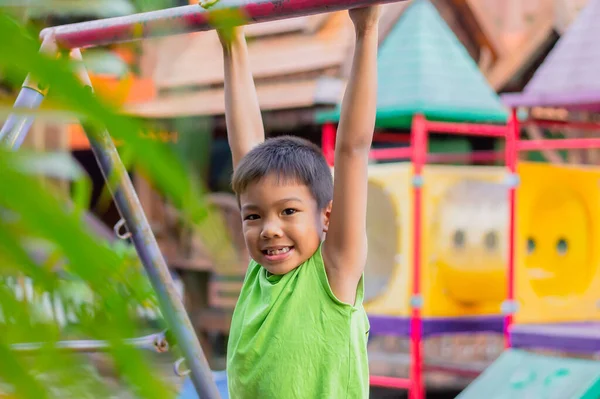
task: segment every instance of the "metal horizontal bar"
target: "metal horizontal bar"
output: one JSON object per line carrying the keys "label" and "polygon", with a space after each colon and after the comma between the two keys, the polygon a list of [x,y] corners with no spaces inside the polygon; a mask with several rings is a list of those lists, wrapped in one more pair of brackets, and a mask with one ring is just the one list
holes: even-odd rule
{"label": "metal horizontal bar", "polygon": [[[431,153],[427,154],[427,162],[447,163],[454,162],[490,162],[504,159],[504,153],[500,151],[474,151],[476,152],[462,153]],[[400,148],[395,148],[373,149],[370,153],[370,158],[373,160],[397,160],[408,159],[411,157],[412,151],[410,147],[402,147]]]}
{"label": "metal horizontal bar", "polygon": [[375,4],[399,2],[404,0],[221,0],[208,10],[198,5],[181,6],[162,10],[59,26],[44,29],[40,34],[41,38],[52,31],[59,46],[68,49],[105,45],[111,43],[131,41],[146,38],[201,31],[214,30],[214,23],[220,16],[231,21],[239,18],[241,26],[256,23],[330,12]]}
{"label": "metal horizontal bar", "polygon": [[[111,346],[110,342],[99,340],[73,340],[69,341],[59,341],[54,344],[55,349],[73,352],[103,352],[109,350]],[[169,346],[164,332],[152,334],[142,337],[123,340],[124,344],[133,346],[139,349],[151,350],[160,353],[168,351]],[[48,343],[39,342],[37,343],[20,343],[11,345],[11,350],[17,352],[23,352],[30,353],[37,352],[48,346]]]}
{"label": "metal horizontal bar", "polygon": [[370,159],[377,160],[407,159],[412,157],[412,147],[403,147],[401,148],[393,148],[375,149],[371,150],[369,155]]}
{"label": "metal horizontal bar", "polygon": [[412,381],[408,379],[397,378],[393,377],[379,376],[370,376],[370,384],[371,386],[387,388],[399,389],[410,390],[412,387]]}
{"label": "metal horizontal bar", "polygon": [[464,153],[432,153],[428,154],[427,158],[427,162],[438,162],[442,163],[459,162],[490,162],[498,160],[504,159],[504,153],[499,151],[474,151],[476,152]]}
{"label": "metal horizontal bar", "polygon": [[465,123],[456,123],[444,122],[426,121],[426,127],[429,132],[438,133],[456,134],[460,135],[494,137],[506,137],[507,127],[503,125],[475,124]]}
{"label": "metal horizontal bar", "polygon": [[558,150],[565,149],[577,149],[596,148],[600,148],[600,138],[583,138],[579,139],[559,139],[537,140],[519,141],[516,148],[520,151],[537,151],[547,149],[554,149]]}

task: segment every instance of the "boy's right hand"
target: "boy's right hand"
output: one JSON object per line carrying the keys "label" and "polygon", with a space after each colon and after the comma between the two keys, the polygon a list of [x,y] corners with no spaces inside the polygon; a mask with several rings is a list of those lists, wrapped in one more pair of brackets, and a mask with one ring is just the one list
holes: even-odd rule
{"label": "boy's right hand", "polygon": [[[232,22],[240,22],[235,20],[238,15],[228,15],[228,13],[224,13],[214,17],[216,23],[215,27],[221,44],[224,48],[229,48],[232,42],[237,41],[243,38],[243,32],[242,27]],[[216,4],[217,4],[219,0],[199,0],[199,5],[203,8],[208,10]],[[232,21],[228,20],[232,18]]]}
{"label": "boy's right hand", "polygon": [[381,7],[380,5],[369,6],[356,8],[348,10],[349,15],[354,25],[356,32],[363,33],[374,29],[372,28],[377,28],[379,20]]}

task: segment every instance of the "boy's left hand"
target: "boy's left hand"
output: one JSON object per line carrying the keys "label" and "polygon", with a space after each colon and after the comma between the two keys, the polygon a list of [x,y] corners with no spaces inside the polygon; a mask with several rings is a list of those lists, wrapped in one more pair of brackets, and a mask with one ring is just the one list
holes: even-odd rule
{"label": "boy's left hand", "polygon": [[362,7],[351,9],[348,12],[357,32],[362,32],[377,28],[380,14],[381,5],[373,5],[375,6]]}

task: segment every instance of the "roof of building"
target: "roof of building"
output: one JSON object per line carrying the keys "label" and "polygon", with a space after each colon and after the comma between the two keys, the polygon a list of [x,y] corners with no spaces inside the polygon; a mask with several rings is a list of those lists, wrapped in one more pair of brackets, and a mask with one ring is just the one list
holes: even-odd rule
{"label": "roof of building", "polygon": [[577,18],[558,41],[522,92],[517,94],[508,94],[502,97],[507,104],[513,106],[535,106],[562,107],[570,109],[577,109],[600,110],[600,46],[597,40],[600,35],[600,0],[590,0]]}

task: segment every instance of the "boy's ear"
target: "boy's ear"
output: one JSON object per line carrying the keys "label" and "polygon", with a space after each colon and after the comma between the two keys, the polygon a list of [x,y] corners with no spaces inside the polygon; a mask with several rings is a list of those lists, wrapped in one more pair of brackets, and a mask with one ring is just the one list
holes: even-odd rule
{"label": "boy's ear", "polygon": [[323,222],[323,232],[327,232],[328,231],[329,223],[332,207],[332,201],[329,201],[329,202],[322,212]]}

